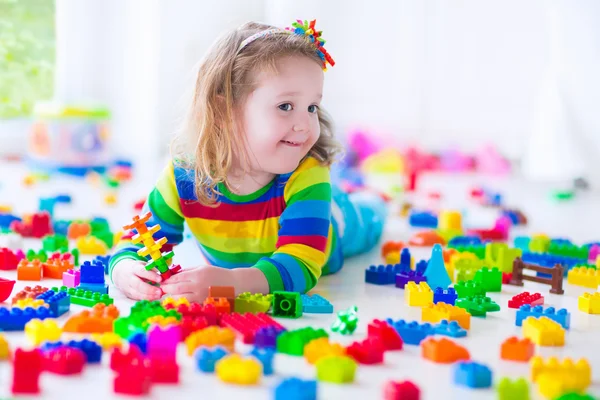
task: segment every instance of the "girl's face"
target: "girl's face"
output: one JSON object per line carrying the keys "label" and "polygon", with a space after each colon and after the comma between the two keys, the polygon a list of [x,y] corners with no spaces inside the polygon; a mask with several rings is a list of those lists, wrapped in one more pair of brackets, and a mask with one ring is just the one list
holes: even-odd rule
{"label": "girl's face", "polygon": [[320,136],[320,127],[317,112],[322,98],[324,74],[319,64],[309,58],[300,56],[293,56],[280,59],[277,63],[278,73],[261,72],[256,75],[256,89],[250,94],[240,110],[242,117],[241,124],[247,143],[249,169],[254,172],[267,172],[271,174],[283,174],[291,172],[297,168],[301,160],[309,151]]}

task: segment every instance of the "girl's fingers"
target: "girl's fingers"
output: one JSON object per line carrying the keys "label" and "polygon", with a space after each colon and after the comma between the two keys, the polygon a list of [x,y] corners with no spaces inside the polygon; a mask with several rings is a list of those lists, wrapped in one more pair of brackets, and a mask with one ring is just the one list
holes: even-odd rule
{"label": "girl's fingers", "polygon": [[160,288],[165,294],[174,295],[182,295],[188,293],[194,293],[193,288],[191,284],[183,282],[185,283],[174,283],[162,284]]}
{"label": "girl's fingers", "polygon": [[153,271],[149,271],[142,267],[142,268],[135,271],[135,275],[139,277],[156,283],[160,283],[162,279],[160,275]]}
{"label": "girl's fingers", "polygon": [[132,292],[136,292],[138,295],[142,296],[142,299],[148,299],[154,300],[159,298],[162,296],[162,292],[160,288],[151,285],[136,277],[131,283],[129,287]]}

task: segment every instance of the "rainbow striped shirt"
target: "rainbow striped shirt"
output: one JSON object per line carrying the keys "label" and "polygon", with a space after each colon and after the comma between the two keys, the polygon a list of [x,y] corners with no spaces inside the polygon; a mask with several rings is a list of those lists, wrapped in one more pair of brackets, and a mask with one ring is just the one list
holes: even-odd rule
{"label": "rainbow striped shirt", "polygon": [[[198,242],[200,249],[211,265],[227,268],[258,268],[265,274],[271,292],[279,290],[305,292],[314,287],[321,274],[340,269],[343,259],[335,221],[332,217],[330,171],[314,158],[308,157],[292,173],[276,176],[271,183],[254,193],[247,195],[236,195],[219,183],[218,207],[204,206],[198,202],[194,191],[195,179],[193,171],[182,168],[171,162],[163,171],[145,204],[143,212],[151,211],[153,215],[148,224],[161,224],[161,234],[167,237],[168,243],[175,245],[182,242],[185,222]],[[128,241],[120,241],[110,262],[110,275],[119,260],[125,258],[146,259],[136,254],[139,247]]]}

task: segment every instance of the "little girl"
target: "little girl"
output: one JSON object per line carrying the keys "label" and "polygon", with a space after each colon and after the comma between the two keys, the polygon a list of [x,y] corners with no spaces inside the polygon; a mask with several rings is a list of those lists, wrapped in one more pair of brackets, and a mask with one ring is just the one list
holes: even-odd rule
{"label": "little girl", "polygon": [[186,269],[162,282],[159,275],[144,268],[146,259],[137,255],[138,247],[126,241],[119,243],[110,262],[110,275],[115,285],[130,298],[156,300],[165,294],[201,302],[206,298],[209,286],[234,286],[236,295],[243,292],[266,293],[284,290],[304,293],[314,287],[321,275],[334,273],[342,267],[344,257],[366,252],[375,246],[382,233],[386,207],[380,197],[363,193],[346,194],[330,183],[330,166],[341,149],[333,137],[331,120],[321,106],[324,76],[327,64],[334,64],[313,24],[299,21],[286,30],[258,23],[247,23],[229,33],[215,43],[201,64],[196,81],[194,95],[185,127],[172,146],[173,160],[166,166],[146,201],[143,212],[151,211],[153,216],[149,223],[158,224],[172,246],[182,242],[185,222],[197,240],[208,264]]}

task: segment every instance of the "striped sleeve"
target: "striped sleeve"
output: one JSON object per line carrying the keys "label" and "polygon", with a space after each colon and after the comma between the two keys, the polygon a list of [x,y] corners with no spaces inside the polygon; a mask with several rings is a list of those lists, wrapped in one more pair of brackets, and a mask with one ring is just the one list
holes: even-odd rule
{"label": "striped sleeve", "polygon": [[279,290],[291,291],[304,293],[315,286],[320,276],[331,248],[330,238],[332,237],[331,214],[331,186],[329,169],[320,165],[315,158],[307,158],[290,177],[284,189],[284,198],[287,206],[280,216],[278,238],[275,251],[271,256],[260,259],[254,266],[262,271],[268,280],[271,292]]}
{"label": "striped sleeve", "polygon": [[[155,186],[149,195],[143,207],[141,216],[149,211],[153,213],[147,224],[151,226],[159,224],[162,229],[154,236],[157,239],[163,236],[167,238],[167,244],[173,246],[183,242],[184,218],[180,205],[179,196],[175,180],[174,169],[173,162],[169,162],[160,175]],[[143,261],[147,260],[146,258],[138,255],[137,252],[143,246],[140,244],[133,244],[131,241],[131,233],[123,237],[115,247],[113,256],[111,257],[109,265],[109,273],[112,280],[112,273],[115,266],[120,260],[127,259],[135,259]]]}

